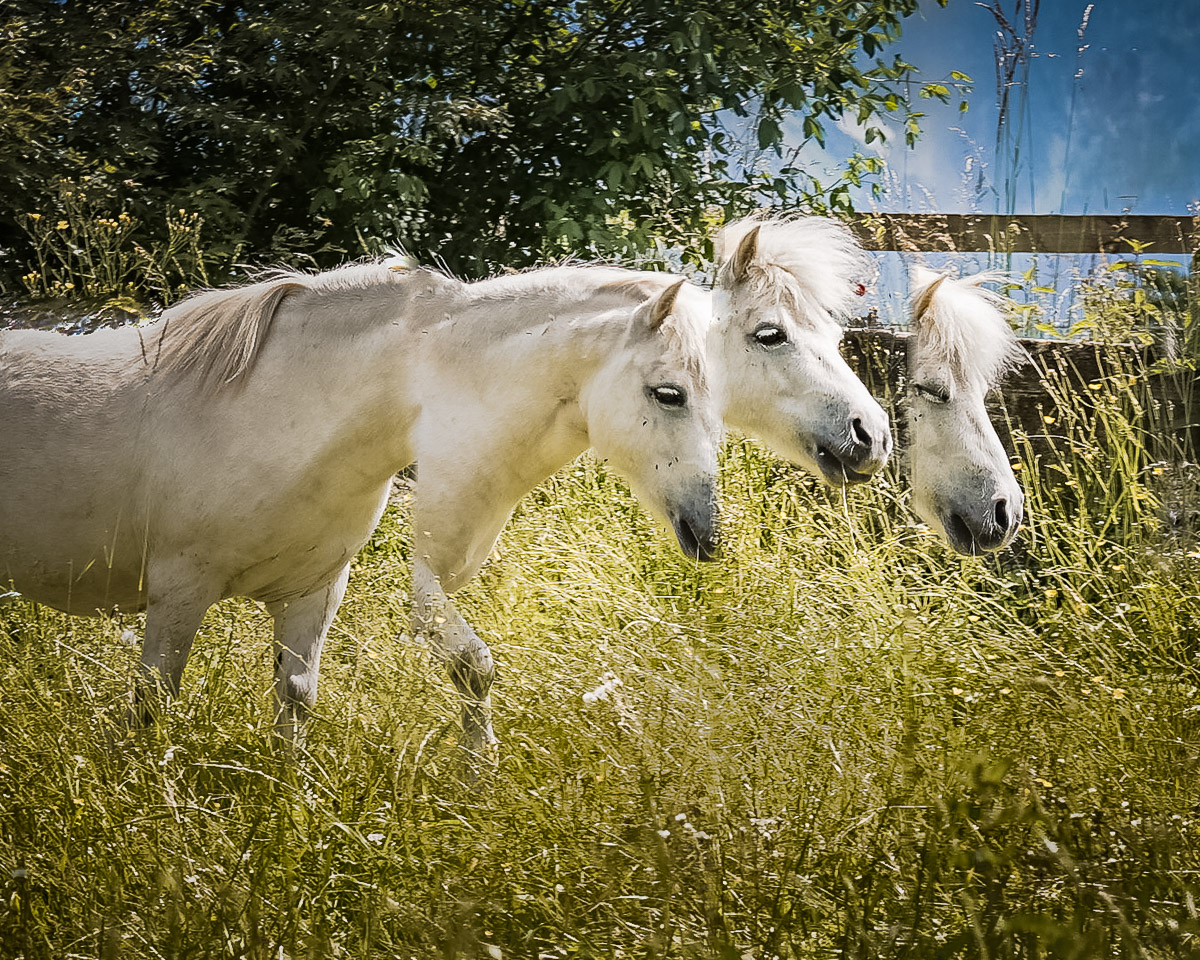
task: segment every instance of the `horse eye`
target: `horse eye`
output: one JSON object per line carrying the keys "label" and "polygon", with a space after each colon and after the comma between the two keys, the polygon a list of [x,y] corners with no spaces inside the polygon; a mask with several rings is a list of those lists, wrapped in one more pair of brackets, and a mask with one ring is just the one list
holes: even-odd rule
{"label": "horse eye", "polygon": [[917,394],[932,403],[939,404],[949,403],[950,397],[949,391],[945,388],[934,385],[915,384],[914,388]]}
{"label": "horse eye", "polygon": [[788,338],[785,330],[779,326],[771,325],[762,325],[753,332],[753,339],[761,346],[769,348],[779,346],[787,342]]}
{"label": "horse eye", "polygon": [[671,385],[666,385],[650,388],[650,393],[653,399],[660,405],[667,408],[679,408],[685,406],[687,399],[686,392],[681,388]]}

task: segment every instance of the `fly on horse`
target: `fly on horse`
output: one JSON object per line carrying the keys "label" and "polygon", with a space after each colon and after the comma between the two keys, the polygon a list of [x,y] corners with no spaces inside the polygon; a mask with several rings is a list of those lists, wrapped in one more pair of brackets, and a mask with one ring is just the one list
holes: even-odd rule
{"label": "fly on horse", "polygon": [[288,273],[246,287],[205,292],[166,312],[155,324],[72,336],[17,330],[0,334],[0,576],[29,598],[75,614],[146,609],[138,715],[151,707],[150,693],[176,693],[197,628],[211,604],[234,595],[261,600],[273,617],[280,733],[293,738],[316,697],[322,644],[347,585],[350,561],[370,536],[385,507],[393,474],[415,462],[419,473],[414,505],[413,626],[442,658],[464,700],[464,745],[473,752],[489,752],[494,743],[489,695],[494,672],[490,650],[456,610],[451,596],[478,572],[516,502],[534,485],[589,447],[624,475],[641,501],[672,528],[685,555],[704,561],[713,555],[717,531],[715,480],[721,425],[705,352],[711,305],[707,293],[672,277],[609,267],[559,266],[467,284],[432,271],[358,264],[313,275]]}

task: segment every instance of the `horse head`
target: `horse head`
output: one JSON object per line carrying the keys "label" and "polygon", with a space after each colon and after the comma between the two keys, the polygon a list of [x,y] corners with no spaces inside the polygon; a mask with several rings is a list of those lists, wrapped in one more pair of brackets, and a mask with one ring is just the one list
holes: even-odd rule
{"label": "horse head", "polygon": [[710,380],[705,338],[710,320],[710,303],[706,293],[684,280],[671,282],[666,276],[650,274],[620,285],[647,298],[630,313],[624,341],[580,396],[593,449],[627,479],[635,495],[657,516],[671,525],[683,554],[698,560],[714,559],[718,533],[716,489],[717,457],[722,427]]}
{"label": "horse head", "polygon": [[985,274],[953,279],[918,266],[912,276],[912,323],[916,336],[909,349],[909,407],[911,468],[915,511],[959,553],[976,554],[1000,549],[1013,539],[1022,519],[1023,494],[984,406],[987,391],[1020,355],[1020,348],[998,307],[1004,298],[979,284],[998,278]]}
{"label": "horse head", "polygon": [[710,349],[722,374],[721,391],[725,423],[761,440],[782,456],[837,484],[864,482],[884,466],[892,447],[889,419],[839,353],[841,328],[834,318],[850,307],[870,264],[847,229],[829,219],[810,217],[796,219],[744,220],[726,227],[718,241],[720,264],[715,294],[715,320],[710,333]]}

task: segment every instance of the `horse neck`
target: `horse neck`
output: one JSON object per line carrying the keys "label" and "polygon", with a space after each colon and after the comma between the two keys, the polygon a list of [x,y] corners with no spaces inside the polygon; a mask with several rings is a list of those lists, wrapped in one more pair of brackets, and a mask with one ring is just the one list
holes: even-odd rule
{"label": "horse neck", "polygon": [[622,348],[628,327],[628,318],[635,308],[587,286],[536,284],[536,274],[499,278],[466,287],[466,294],[454,317],[458,329],[453,337],[484,362],[497,361],[528,365],[528,372],[546,384],[553,383],[558,400],[576,399],[589,380]]}
{"label": "horse neck", "polygon": [[404,306],[393,291],[367,289],[343,295],[303,292],[284,301],[258,358],[239,379],[215,388],[195,378],[180,385],[196,394],[186,405],[204,411],[216,424],[228,424],[232,435],[258,436],[261,423],[269,424],[279,443],[313,464],[324,463],[343,474],[361,478],[366,485],[384,480],[413,461],[405,428],[416,416],[405,393],[407,371],[397,342],[400,329],[393,321]]}
{"label": "horse neck", "polygon": [[428,363],[441,383],[453,385],[454,400],[471,418],[494,423],[496,432],[506,438],[504,446],[520,453],[510,466],[513,476],[532,486],[591,446],[588,424],[581,401],[592,381],[625,345],[629,316],[635,308],[590,291],[539,287],[525,281],[525,275],[469,285],[457,309],[444,320],[442,342],[431,329],[425,355],[437,353]]}

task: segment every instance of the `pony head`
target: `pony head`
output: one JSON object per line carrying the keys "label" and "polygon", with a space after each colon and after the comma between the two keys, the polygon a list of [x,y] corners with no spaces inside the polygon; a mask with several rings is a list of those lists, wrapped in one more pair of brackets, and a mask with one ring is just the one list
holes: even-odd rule
{"label": "pony head", "polygon": [[956,279],[916,265],[911,278],[912,322],[916,335],[909,348],[909,413],[914,510],[955,550],[969,555],[998,550],[1013,540],[1022,518],[1023,496],[1001,442],[987,416],[984,396],[1022,352],[1000,310],[1004,297],[979,285],[1002,278],[984,273]]}
{"label": "pony head", "polygon": [[848,230],[833,220],[815,217],[786,219],[747,219],[727,226],[718,239],[719,270],[715,294],[715,320],[710,333],[710,350],[722,373],[721,398],[725,423],[763,441],[779,454],[838,485],[865,481],[884,466],[893,445],[888,417],[838,352],[842,331],[835,318],[849,310],[869,273],[869,261]]}
{"label": "pony head", "polygon": [[718,534],[716,490],[717,456],[722,427],[709,379],[705,337],[712,310],[706,293],[684,280],[669,283],[667,276],[650,274],[615,285],[646,298],[631,314],[623,341],[580,396],[592,448],[626,478],[639,501],[673,529],[683,554],[698,560],[709,560],[715,557]]}

